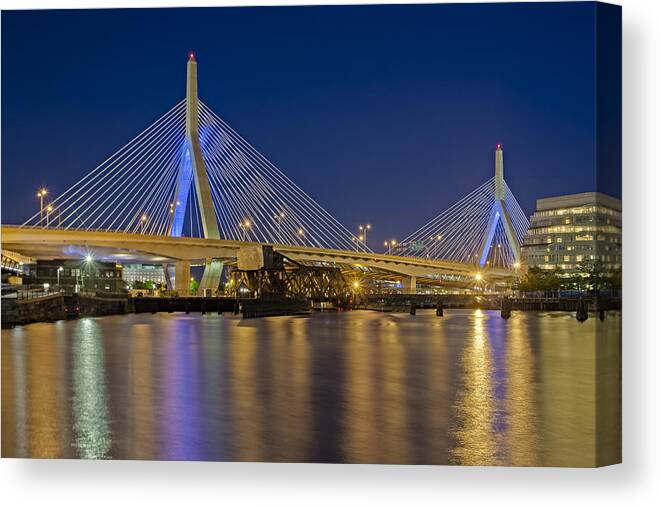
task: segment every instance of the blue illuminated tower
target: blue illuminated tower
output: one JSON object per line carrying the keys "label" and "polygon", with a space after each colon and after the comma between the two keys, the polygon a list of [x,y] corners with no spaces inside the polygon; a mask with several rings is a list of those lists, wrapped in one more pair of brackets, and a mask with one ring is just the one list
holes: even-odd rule
{"label": "blue illuminated tower", "polygon": [[[191,202],[190,211],[196,206],[199,211],[203,237],[207,239],[221,239],[206,166],[203,156],[199,133],[199,111],[197,77],[197,64],[194,54],[190,53],[187,65],[186,120],[186,134],[183,148],[184,152],[178,176],[176,189],[177,205],[174,209],[174,217],[170,232],[170,236],[181,236],[189,197],[196,197],[196,202]],[[210,289],[214,291],[218,288],[224,264],[219,260],[210,258],[205,260],[205,266],[200,286],[202,290]],[[183,292],[187,291],[190,275],[190,262],[180,262],[176,264],[175,275],[177,290]],[[195,192],[191,192],[193,180]]]}
{"label": "blue illuminated tower", "polygon": [[498,143],[495,155],[495,197],[488,224],[484,234],[480,250],[480,266],[484,267],[487,261],[496,231],[497,226],[500,222],[504,230],[507,241],[514,257],[515,263],[520,263],[521,257],[521,248],[506,205],[506,197],[503,164],[503,153],[501,145]]}
{"label": "blue illuminated tower", "polygon": [[174,236],[181,236],[189,196],[194,194],[190,192],[192,180],[195,184],[195,194],[197,202],[191,202],[191,207],[197,205],[200,215],[204,238],[211,239],[220,239],[220,234],[211,193],[210,185],[200,143],[199,132],[197,66],[194,54],[190,53],[187,65],[186,123],[186,135],[183,158],[178,177],[176,194],[178,204],[175,209],[175,213],[170,234]]}

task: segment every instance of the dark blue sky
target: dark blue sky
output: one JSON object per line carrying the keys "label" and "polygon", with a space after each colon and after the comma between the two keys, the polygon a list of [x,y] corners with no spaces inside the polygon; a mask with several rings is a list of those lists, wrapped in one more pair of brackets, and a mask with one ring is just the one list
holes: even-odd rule
{"label": "dark blue sky", "polygon": [[[371,243],[375,246],[388,237],[402,238],[493,175],[493,149],[498,142],[504,145],[506,179],[528,215],[533,211],[536,197],[595,190],[596,139],[595,118],[595,3],[433,5],[405,6],[30,11],[2,12],[2,223],[20,223],[37,209],[36,189],[42,184],[59,194],[184,97],[186,54],[193,49],[199,62],[200,97],[276,165],[350,229],[370,220],[374,227]],[[603,76],[619,83],[619,39],[599,48],[613,53]],[[620,175],[601,183],[599,189],[620,197]],[[619,108],[606,131],[619,136]],[[618,173],[615,161],[609,172]]]}

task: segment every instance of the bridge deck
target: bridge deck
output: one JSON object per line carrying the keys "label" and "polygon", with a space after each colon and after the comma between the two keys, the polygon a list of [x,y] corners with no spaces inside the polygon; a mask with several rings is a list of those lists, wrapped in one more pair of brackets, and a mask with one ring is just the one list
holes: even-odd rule
{"label": "bridge deck", "polygon": [[[48,228],[26,227],[2,225],[3,248],[37,259],[72,258],[81,258],[91,251],[97,259],[123,263],[128,262],[163,263],[181,260],[202,262],[206,259],[235,259],[241,249],[267,244],[242,241],[135,234],[131,233]],[[280,244],[270,244],[274,249],[292,260],[333,265],[347,265],[358,269],[367,268],[400,275],[431,279],[471,278],[479,271],[485,279],[493,281],[512,278],[515,272],[502,268],[479,268],[473,264],[434,259],[398,256],[378,253],[346,250],[339,250]]]}

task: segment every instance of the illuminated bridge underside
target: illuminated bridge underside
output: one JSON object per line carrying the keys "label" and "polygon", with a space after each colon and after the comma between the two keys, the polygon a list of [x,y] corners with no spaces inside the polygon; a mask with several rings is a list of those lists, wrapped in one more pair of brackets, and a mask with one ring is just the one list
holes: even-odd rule
{"label": "illuminated bridge underside", "polygon": [[[193,262],[203,262],[207,259],[235,260],[240,248],[250,248],[255,246],[254,242],[197,238],[141,235],[130,233],[28,228],[12,226],[2,226],[3,247],[39,259],[66,258],[81,258],[91,251],[97,259],[124,263],[129,262],[164,263],[182,260]],[[477,266],[470,264],[345,250],[327,249],[296,245],[273,244],[273,248],[291,260],[311,265],[323,265],[338,266],[364,272],[374,272],[407,277],[413,277],[433,283],[455,286],[466,286],[475,276]],[[485,279],[495,282],[512,278],[512,270],[495,268],[481,270]]]}

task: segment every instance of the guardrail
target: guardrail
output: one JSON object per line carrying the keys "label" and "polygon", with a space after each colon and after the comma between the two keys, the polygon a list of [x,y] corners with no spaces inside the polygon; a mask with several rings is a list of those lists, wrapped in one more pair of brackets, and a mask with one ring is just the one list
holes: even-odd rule
{"label": "guardrail", "polygon": [[63,289],[59,287],[44,287],[44,285],[22,285],[20,286],[2,285],[2,298],[15,299],[20,300],[18,301],[39,299],[59,295],[63,293]]}

